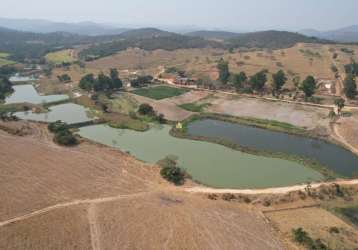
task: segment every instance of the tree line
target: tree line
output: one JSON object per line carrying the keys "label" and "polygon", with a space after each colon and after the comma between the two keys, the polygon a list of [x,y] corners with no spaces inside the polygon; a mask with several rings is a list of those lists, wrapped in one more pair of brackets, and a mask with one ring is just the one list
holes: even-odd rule
{"label": "tree line", "polygon": [[97,77],[94,76],[94,74],[88,74],[83,77],[80,81],[79,86],[82,89],[89,91],[99,92],[100,91],[109,91],[113,90],[120,89],[123,87],[123,83],[119,76],[117,69],[110,69],[110,75],[108,76],[103,73],[103,72],[99,73]]}
{"label": "tree line", "polygon": [[[268,80],[268,70],[262,70],[251,76],[247,76],[245,72],[235,73],[231,73],[229,67],[229,63],[222,59],[218,62],[217,67],[219,74],[218,81],[223,85],[232,84],[238,92],[240,91],[245,93],[262,92]],[[351,99],[355,98],[357,94],[356,76],[358,75],[358,64],[353,64],[349,66],[345,66],[347,71],[349,69],[346,79],[344,81],[344,91],[346,96]],[[317,88],[317,81],[313,76],[309,75],[301,82],[296,79],[299,91],[300,90],[304,92],[306,98],[312,97],[315,93]],[[283,87],[286,83],[288,79],[284,71],[279,69],[277,72],[272,74],[272,94],[275,96],[280,93]]]}

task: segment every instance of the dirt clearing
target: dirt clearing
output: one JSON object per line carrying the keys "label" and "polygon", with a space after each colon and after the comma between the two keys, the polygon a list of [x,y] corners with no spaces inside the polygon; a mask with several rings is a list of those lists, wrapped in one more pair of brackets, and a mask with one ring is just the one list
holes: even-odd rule
{"label": "dirt clearing", "polygon": [[241,97],[239,98],[235,98],[224,96],[215,96],[218,97],[210,102],[212,105],[206,110],[210,112],[225,114],[233,116],[250,117],[273,120],[284,122],[300,127],[310,129],[314,129],[319,127],[328,128],[330,119],[328,118],[329,110],[327,109],[319,108],[280,102],[274,102],[255,99]]}

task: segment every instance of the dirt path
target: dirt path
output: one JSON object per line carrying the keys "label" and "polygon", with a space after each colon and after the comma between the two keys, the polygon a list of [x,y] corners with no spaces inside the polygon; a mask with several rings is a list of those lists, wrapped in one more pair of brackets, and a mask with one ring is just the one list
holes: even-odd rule
{"label": "dirt path", "polygon": [[[139,193],[127,195],[121,195],[110,197],[99,198],[95,199],[75,200],[70,202],[57,204],[52,206],[47,207],[39,210],[34,211],[30,213],[20,216],[1,222],[0,223],[0,227],[1,227],[20,221],[25,220],[38,215],[44,214],[57,209],[73,206],[86,204],[90,204],[91,205],[103,203],[115,201],[122,199],[130,198],[140,196],[147,194],[149,193],[147,192],[141,192]],[[89,211],[89,215],[92,215],[88,217],[92,219],[93,219],[93,214],[90,213],[92,211]]]}
{"label": "dirt path", "polygon": [[[205,187],[198,187],[186,188],[185,191],[191,193],[210,193],[223,194],[227,193],[238,194],[283,194],[295,191],[303,191],[308,186],[306,185],[295,185],[297,186],[283,187],[274,188],[260,189],[241,189],[243,190],[237,189],[220,189]],[[323,185],[337,184],[342,185],[358,185],[358,179],[354,179],[356,180],[344,180],[340,181],[332,182],[319,183],[311,184],[311,188],[318,188]]]}
{"label": "dirt path", "polygon": [[90,204],[88,210],[88,219],[90,227],[91,242],[92,248],[94,250],[98,250],[100,249],[99,230],[97,223],[96,207],[95,204]]}

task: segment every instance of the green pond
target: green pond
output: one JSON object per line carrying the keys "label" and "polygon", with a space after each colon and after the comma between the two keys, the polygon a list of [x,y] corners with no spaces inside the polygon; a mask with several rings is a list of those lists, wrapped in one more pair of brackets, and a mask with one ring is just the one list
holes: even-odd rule
{"label": "green pond", "polygon": [[49,108],[49,112],[43,113],[34,113],[30,111],[26,112],[17,112],[13,114],[21,119],[35,121],[50,122],[54,122],[60,120],[69,124],[85,122],[93,119],[88,116],[86,107],[71,103],[64,104],[53,106]]}
{"label": "green pond", "polygon": [[169,155],[173,155],[178,157],[179,166],[186,169],[188,173],[192,176],[194,180],[209,186],[221,188],[262,188],[284,186],[292,185],[312,181],[322,180],[323,176],[319,173],[298,163],[286,160],[253,155],[234,150],[224,146],[212,143],[177,138],[170,136],[169,132],[171,127],[166,125],[154,127],[145,132],[138,132],[129,130],[117,129],[112,128],[106,125],[96,125],[81,128],[79,133],[82,137],[129,152],[138,159],[148,162],[153,163]]}
{"label": "green pond", "polygon": [[49,95],[45,96],[39,95],[34,87],[30,84],[25,84],[27,85],[19,85],[13,86],[14,90],[13,94],[12,94],[8,97],[5,100],[5,104],[9,104],[22,103],[26,102],[28,103],[39,104],[53,102],[64,100],[70,98],[66,95]]}

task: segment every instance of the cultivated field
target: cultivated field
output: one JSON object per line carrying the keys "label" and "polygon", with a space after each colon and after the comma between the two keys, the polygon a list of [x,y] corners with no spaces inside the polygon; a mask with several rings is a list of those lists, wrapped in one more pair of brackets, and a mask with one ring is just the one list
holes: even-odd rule
{"label": "cultivated field", "polygon": [[244,205],[222,201],[212,201],[204,197],[185,193],[167,184],[158,174],[158,169],[139,162],[130,156],[109,148],[85,142],[74,148],[65,148],[55,145],[50,141],[51,137],[43,126],[30,124],[33,134],[23,137],[10,135],[0,130],[0,162],[4,163],[0,169],[0,195],[2,199],[0,205],[0,249],[7,249],[137,249],[141,248],[154,249],[283,249],[279,239],[257,211]]}

